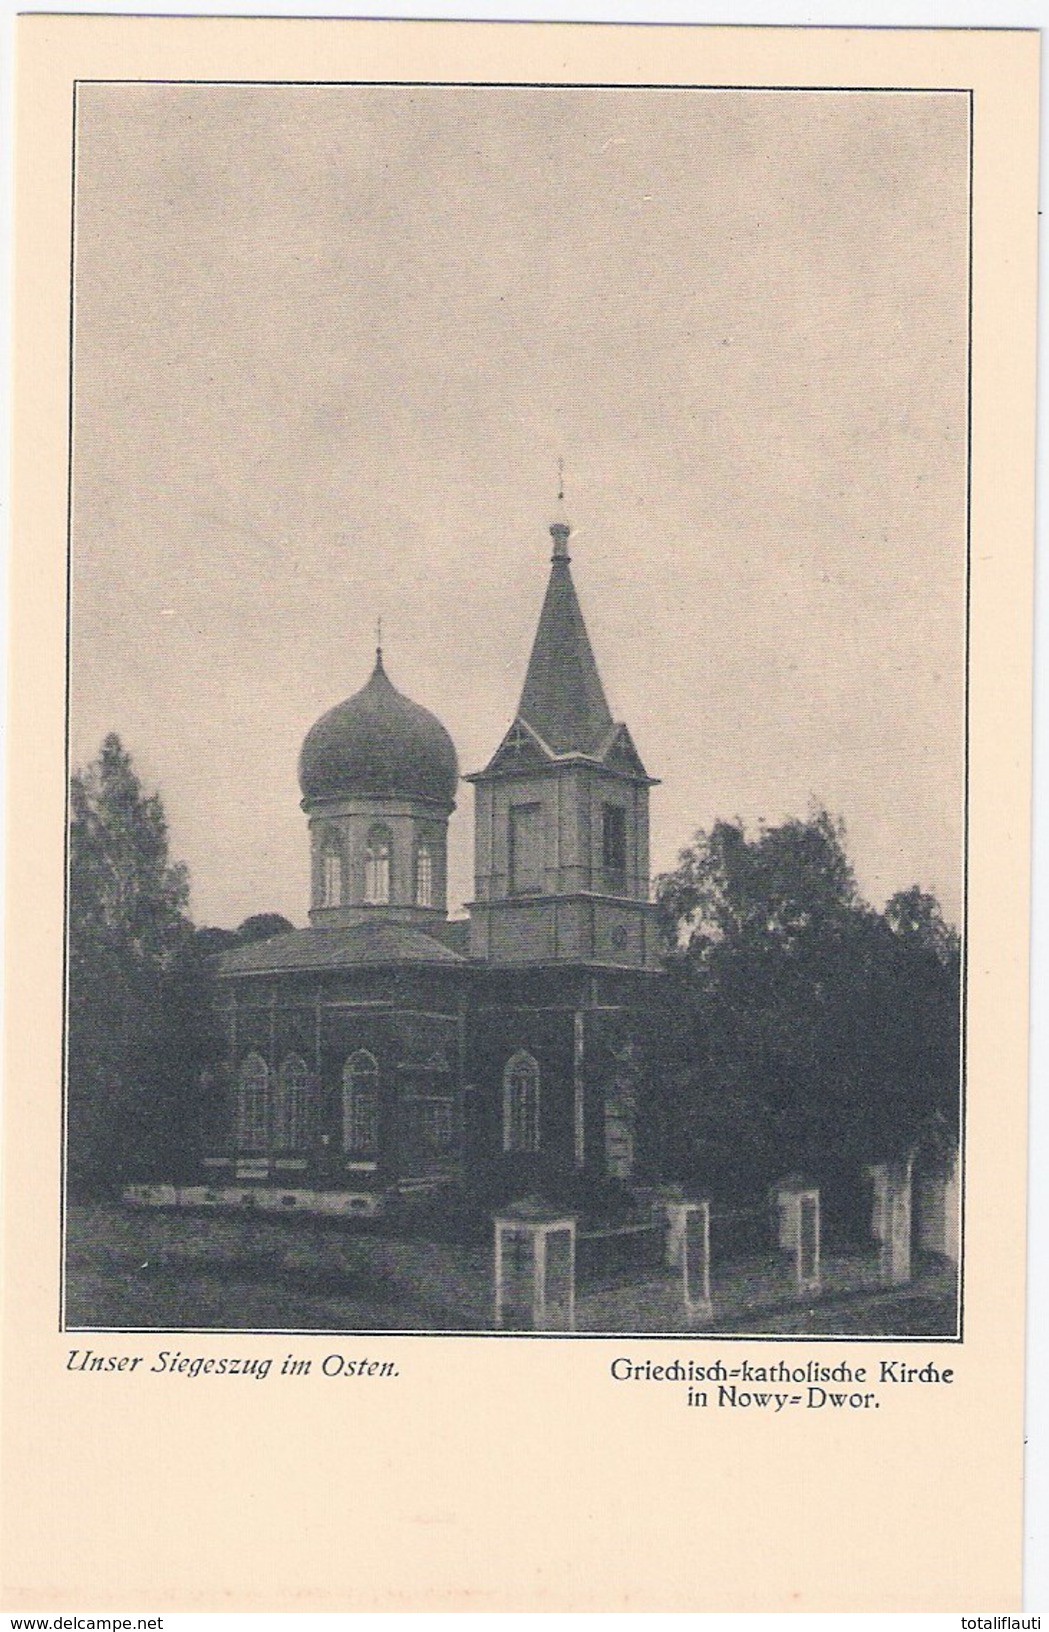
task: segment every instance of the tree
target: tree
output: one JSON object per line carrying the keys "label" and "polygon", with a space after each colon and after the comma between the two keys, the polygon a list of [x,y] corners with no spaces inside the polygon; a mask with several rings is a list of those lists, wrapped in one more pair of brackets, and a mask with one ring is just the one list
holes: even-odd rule
{"label": "tree", "polygon": [[775,828],[762,824],[756,838],[748,841],[742,822],[717,821],[709,833],[698,832],[694,844],[681,852],[677,870],[658,879],[657,896],[661,927],[671,949],[686,945],[693,957],[703,958],[716,945],[787,947],[803,936],[839,925],[858,902],[854,875],[844,849],[844,826],[820,809],[805,822],[794,818]]}
{"label": "tree", "polygon": [[169,860],[167,827],[159,795],[145,793],[118,736],[106,736],[98,759],[71,780],[68,918],[68,1105],[67,1144],[70,1182],[81,1191],[107,1188],[131,1172],[149,1169],[169,1155],[177,1133],[170,1057],[174,1012],[171,1000],[179,986],[180,963],[193,930],[186,915],[188,884],[186,870]]}
{"label": "tree", "polygon": [[949,1143],[958,1125],[958,942],[933,899],[916,889],[899,893],[880,915],[861,900],[847,854],[843,824],[818,809],[805,821],[795,819],[748,836],[740,822],[718,822],[682,853],[678,868],[657,882],[659,915],[688,1038],[673,1105],[673,1159],[682,1177],[755,1188],[789,1170],[805,1170],[842,1195],[864,1163],[904,1154],[924,1139]]}
{"label": "tree", "polygon": [[244,920],[235,933],[237,944],[245,945],[264,940],[293,931],[294,925],[281,914],[273,912],[256,913]]}
{"label": "tree", "polygon": [[884,912],[886,922],[900,941],[912,948],[930,953],[946,968],[960,957],[960,941],[957,931],[944,920],[939,905],[934,897],[914,886],[896,894],[887,902]]}

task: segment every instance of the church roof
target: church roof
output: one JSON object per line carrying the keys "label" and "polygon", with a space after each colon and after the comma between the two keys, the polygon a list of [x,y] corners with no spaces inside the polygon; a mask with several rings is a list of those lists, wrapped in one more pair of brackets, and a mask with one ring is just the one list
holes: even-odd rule
{"label": "church roof", "polygon": [[386,675],[379,650],[373,674],[361,690],[323,715],[309,731],[300,753],[299,780],[306,801],[359,795],[415,797],[442,806],[453,807],[458,779],[458,765],[454,746],[446,729],[431,712],[399,693]]}
{"label": "church roof", "polygon": [[609,739],[614,723],[606,699],[571,576],[567,547],[568,525],[556,522],[551,529],[555,544],[550,577],[517,714],[555,754],[578,753],[597,755]]}
{"label": "church roof", "polygon": [[216,962],[220,976],[276,972],[338,970],[364,966],[421,965],[455,966],[467,961],[458,953],[430,935],[402,922],[363,923],[346,928],[305,928],[227,951]]}

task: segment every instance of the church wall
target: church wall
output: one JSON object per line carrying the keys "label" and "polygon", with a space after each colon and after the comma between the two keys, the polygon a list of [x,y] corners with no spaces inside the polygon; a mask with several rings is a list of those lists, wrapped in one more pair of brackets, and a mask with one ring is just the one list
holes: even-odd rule
{"label": "church wall", "polygon": [[608,1006],[590,1010],[587,1015],[588,1171],[611,1178],[639,1180],[656,1176],[660,1167],[653,1040],[658,1023],[658,1007],[636,1006],[636,993],[632,1003],[621,1006]]}
{"label": "church wall", "polygon": [[588,888],[590,880],[590,853],[591,843],[589,803],[584,794],[588,774],[576,768],[559,773],[557,795],[559,838],[558,890],[562,893]]}
{"label": "church wall", "polygon": [[[481,1143],[489,1161],[502,1162],[505,1156],[503,1133],[503,1078],[508,1061],[521,1049],[537,1060],[540,1073],[540,1156],[543,1162],[569,1168],[573,1165],[575,1016],[573,1008],[517,1006],[474,1009],[468,1019],[468,1076],[477,1093]],[[528,1166],[519,1160],[522,1170]]]}
{"label": "church wall", "polygon": [[476,900],[484,900],[490,897],[494,864],[493,832],[494,790],[492,784],[475,783],[474,788],[475,814],[474,863],[475,882],[474,888]]}
{"label": "church wall", "polygon": [[[331,977],[299,975],[225,981],[219,1006],[230,1036],[229,1085],[247,1053],[258,1052],[274,1074],[288,1054],[300,1054],[309,1070],[309,1139],[296,1151],[270,1149],[272,1172],[307,1167],[313,1181],[332,1184],[389,1183],[404,1175],[454,1171],[465,1154],[467,1175],[492,1163],[527,1189],[530,1155],[504,1153],[503,1078],[510,1057],[521,1049],[538,1061],[540,1075],[540,1148],[534,1181],[549,1169],[566,1174],[578,1170],[580,1130],[586,1172],[594,1178],[643,1176],[654,1169],[657,1132],[652,1068],[665,993],[663,979],[629,971],[597,970],[577,962],[558,969],[530,967],[434,971],[362,970]],[[377,1061],[379,1148],[373,1155],[343,1149],[343,1069],[347,1058],[363,1048]],[[437,1115],[454,1131],[454,1142],[440,1150],[419,1146],[420,1119]],[[213,1147],[213,1159],[234,1149],[231,1139]]]}
{"label": "church wall", "polygon": [[[347,1175],[375,1172],[381,1179],[447,1167],[458,1155],[464,1035],[461,1017],[462,999],[459,971],[359,970],[345,976],[326,979],[300,974],[225,982],[217,1005],[230,1045],[224,1093],[229,1101],[226,1136],[214,1146],[213,1155],[234,1149],[232,1103],[238,1073],[247,1054],[258,1053],[270,1069],[272,1089],[282,1063],[291,1055],[299,1055],[308,1067],[308,1133],[295,1152],[279,1152],[271,1129],[270,1155],[276,1165],[287,1168],[289,1155],[305,1156],[313,1176],[333,1182],[348,1182]],[[378,1065],[379,1150],[363,1162],[343,1149],[343,1070],[348,1058],[361,1049],[371,1053]],[[436,1100],[452,1103],[438,1113],[454,1132],[454,1147],[423,1151],[419,1129],[426,1117],[433,1121]]]}
{"label": "church wall", "polygon": [[[583,1170],[593,1179],[650,1177],[658,1168],[658,1127],[655,1115],[657,1047],[665,989],[661,979],[628,972],[598,972],[579,966],[562,969],[477,972],[467,1023],[468,1045],[466,1073],[474,1103],[475,1150],[506,1166],[503,1150],[503,1073],[518,1049],[532,1055],[540,1066],[541,1148],[533,1165],[536,1184],[549,1167],[565,1175],[578,1171],[577,1095],[581,1093],[583,1109]],[[529,1183],[529,1158],[516,1157],[511,1165],[524,1193]]]}
{"label": "church wall", "polygon": [[609,901],[598,900],[594,903],[593,920],[593,956],[597,962],[623,964],[633,966],[643,965],[646,960],[645,919],[635,908],[620,907]]}
{"label": "church wall", "polygon": [[549,898],[476,905],[471,914],[471,955],[496,964],[519,965],[540,962],[593,962],[633,968],[658,966],[660,956],[653,909],[646,905],[622,903],[596,895],[571,898]]}
{"label": "church wall", "polygon": [[[647,787],[625,778],[578,765],[539,775],[508,778],[475,784],[475,859],[477,900],[502,899],[511,895],[510,860],[510,814],[513,806],[538,803],[543,810],[544,893],[565,895],[594,890],[648,899],[648,836]],[[605,804],[615,804],[624,810],[627,866],[625,879],[606,878],[603,862],[603,821]]]}
{"label": "church wall", "polygon": [[635,837],[637,875],[643,899],[649,899],[650,886],[650,810],[648,789],[635,785],[635,810],[636,828]]}
{"label": "church wall", "polygon": [[491,955],[494,960],[506,963],[552,959],[555,955],[552,914],[545,902],[532,905],[521,905],[493,914],[491,924]]}

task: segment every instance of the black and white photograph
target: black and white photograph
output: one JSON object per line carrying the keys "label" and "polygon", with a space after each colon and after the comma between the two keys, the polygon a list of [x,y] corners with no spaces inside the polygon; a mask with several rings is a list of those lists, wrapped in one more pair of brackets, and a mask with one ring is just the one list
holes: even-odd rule
{"label": "black and white photograph", "polygon": [[970,520],[970,92],[919,87],[81,81],[77,86],[72,160],[63,1329],[73,1332],[470,1333],[498,1338],[624,1334],[947,1341],[962,1337]]}

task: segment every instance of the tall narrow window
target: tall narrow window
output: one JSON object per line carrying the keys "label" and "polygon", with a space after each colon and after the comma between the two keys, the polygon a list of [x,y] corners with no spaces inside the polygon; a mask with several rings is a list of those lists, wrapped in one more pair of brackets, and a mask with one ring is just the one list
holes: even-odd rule
{"label": "tall narrow window", "polygon": [[416,851],[415,882],[415,902],[419,907],[433,907],[433,853],[428,843],[420,843]]}
{"label": "tall narrow window", "polygon": [[278,1149],[293,1151],[302,1149],[307,1142],[309,1077],[306,1061],[300,1056],[293,1054],[287,1057],[281,1066],[278,1078],[276,1129],[276,1143]]}
{"label": "tall narrow window", "polygon": [[542,806],[537,804],[511,806],[509,829],[509,865],[511,894],[540,893],[543,885],[543,837]]}
{"label": "tall narrow window", "polygon": [[337,832],[329,830],[323,838],[321,852],[321,905],[325,907],[333,907],[342,905],[343,863],[341,838]]}
{"label": "tall narrow window", "polygon": [[503,1077],[503,1147],[506,1152],[536,1153],[539,1149],[539,1095],[540,1077],[538,1062],[525,1051],[519,1050],[513,1054],[507,1063]]}
{"label": "tall narrow window", "polygon": [[364,1157],[372,1157],[378,1153],[378,1061],[368,1050],[358,1050],[346,1059],[343,1072],[343,1147],[345,1152]]}
{"label": "tall narrow window", "polygon": [[379,905],[389,904],[391,897],[391,836],[388,829],[381,827],[374,827],[368,833],[365,860],[365,900],[368,904]]}
{"label": "tall narrow window", "polygon": [[264,1154],[268,1149],[269,1116],[268,1107],[269,1073],[265,1060],[257,1052],[251,1052],[245,1058],[238,1073],[235,1113],[235,1135],[238,1151]]}
{"label": "tall narrow window", "polygon": [[605,804],[603,808],[602,839],[603,869],[613,883],[625,883],[627,867],[626,812],[622,806],[614,804]]}

